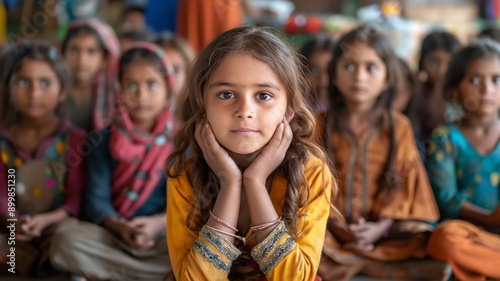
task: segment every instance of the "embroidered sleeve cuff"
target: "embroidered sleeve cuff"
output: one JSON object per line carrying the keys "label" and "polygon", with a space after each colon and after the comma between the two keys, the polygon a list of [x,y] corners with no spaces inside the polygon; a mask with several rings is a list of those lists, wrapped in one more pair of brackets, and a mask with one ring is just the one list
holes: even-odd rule
{"label": "embroidered sleeve cuff", "polygon": [[255,261],[259,264],[260,268],[264,274],[268,275],[273,268],[288,254],[296,243],[294,239],[288,233],[284,222],[282,220],[264,240],[253,248],[251,252],[251,255]]}
{"label": "embroidered sleeve cuff", "polygon": [[200,231],[198,239],[194,242],[193,246],[195,250],[203,256],[205,260],[209,262],[215,267],[219,270],[229,273],[231,266],[233,261],[236,260],[241,253],[241,251],[235,247],[232,243],[218,233],[211,230],[203,226]]}

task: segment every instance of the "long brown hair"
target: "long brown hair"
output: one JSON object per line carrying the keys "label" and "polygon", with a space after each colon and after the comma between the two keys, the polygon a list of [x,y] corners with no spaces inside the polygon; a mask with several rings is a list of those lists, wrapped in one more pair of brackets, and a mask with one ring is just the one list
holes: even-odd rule
{"label": "long brown hair", "polygon": [[[343,57],[348,55],[352,46],[356,44],[365,44],[374,49],[387,68],[387,75],[386,79],[388,86],[379,96],[374,106],[374,112],[384,112],[377,117],[377,126],[382,127],[387,123],[390,129],[390,148],[388,154],[388,161],[383,173],[378,180],[378,189],[375,196],[379,196],[382,192],[387,191],[391,192],[397,189],[399,185],[395,170],[396,141],[394,120],[391,112],[392,102],[399,86],[398,82],[401,78],[399,72],[399,63],[388,39],[376,25],[362,25],[341,37],[334,50],[333,57],[328,69],[330,81],[329,90],[330,108],[325,119],[325,127],[343,132],[349,131],[345,125],[345,99],[337,87],[332,82],[336,75],[336,66]],[[331,148],[332,141],[330,136],[331,130],[324,130],[323,140],[326,150],[330,153],[330,158],[334,161],[333,149]],[[390,196],[384,197],[389,200]]]}
{"label": "long brown hair", "polygon": [[[301,61],[298,54],[288,45],[282,41],[275,31],[270,28],[256,27],[240,27],[228,31],[220,35],[205,49],[201,53],[188,73],[188,79],[179,97],[177,111],[178,119],[182,123],[175,137],[176,150],[168,157],[168,163],[175,162],[172,170],[167,172],[168,177],[176,177],[187,171],[196,198],[186,222],[187,226],[199,228],[208,220],[209,209],[213,208],[220,186],[219,179],[206,163],[203,154],[194,137],[196,123],[204,118],[205,110],[203,95],[206,84],[212,74],[229,54],[244,53],[264,62],[272,69],[285,87],[287,95],[288,109],[294,112],[294,117],[290,122],[293,134],[293,139],[284,160],[275,172],[280,174],[287,179],[287,188],[282,213],[282,217],[291,235],[298,235],[297,223],[299,216],[299,209],[307,204],[309,193],[309,187],[303,171],[303,165],[309,156],[315,156],[326,163],[326,158],[322,148],[311,141],[316,126],[314,117],[307,105],[307,95],[313,94],[313,86],[305,74],[307,68]],[[244,277],[247,281],[259,273],[246,266],[239,266],[242,262],[236,261],[231,270],[230,278]],[[194,218],[195,213],[201,214],[201,218]],[[245,253],[238,260],[245,259]],[[193,165],[188,172],[188,165]],[[189,150],[190,156],[185,157]]]}

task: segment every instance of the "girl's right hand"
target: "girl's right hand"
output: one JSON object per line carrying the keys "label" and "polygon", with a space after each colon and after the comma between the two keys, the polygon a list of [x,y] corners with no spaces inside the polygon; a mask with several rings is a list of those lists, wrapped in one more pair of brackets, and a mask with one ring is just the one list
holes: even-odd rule
{"label": "girl's right hand", "polygon": [[130,247],[137,250],[143,250],[147,249],[151,247],[150,243],[144,243],[145,239],[144,235],[139,232],[138,230],[124,222],[120,222],[119,232],[121,237],[123,241],[124,242]]}
{"label": "girl's right hand", "polygon": [[23,216],[20,218],[18,218],[18,227],[16,227],[16,239],[17,239],[21,241],[28,241],[32,240],[35,236],[31,235],[29,232],[25,231],[26,227],[25,225],[31,220],[31,217],[29,216]]}
{"label": "girl's right hand", "polygon": [[220,145],[216,139],[211,127],[207,120],[201,120],[196,126],[195,138],[203,153],[206,162],[219,179],[221,183],[221,187],[228,186],[237,182],[241,187],[242,177],[242,173],[234,161],[224,149]]}

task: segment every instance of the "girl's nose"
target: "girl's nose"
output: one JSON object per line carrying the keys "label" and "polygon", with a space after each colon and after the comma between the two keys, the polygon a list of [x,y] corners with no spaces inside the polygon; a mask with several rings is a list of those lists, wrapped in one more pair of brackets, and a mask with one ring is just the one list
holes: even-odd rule
{"label": "girl's nose", "polygon": [[367,71],[364,69],[360,67],[359,67],[355,70],[355,74],[356,80],[361,81],[365,79],[366,77]]}
{"label": "girl's nose", "polygon": [[242,119],[253,118],[255,115],[255,113],[253,109],[253,102],[248,100],[247,98],[242,98],[244,99],[241,99],[238,105],[237,112],[236,110],[235,116],[240,119]]}

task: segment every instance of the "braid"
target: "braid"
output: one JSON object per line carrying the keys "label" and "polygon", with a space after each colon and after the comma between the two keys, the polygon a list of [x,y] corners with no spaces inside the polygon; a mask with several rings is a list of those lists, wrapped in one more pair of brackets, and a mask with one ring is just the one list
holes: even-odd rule
{"label": "braid", "polygon": [[[308,154],[306,149],[301,143],[294,143],[292,149],[288,150],[283,163],[285,176],[288,180],[288,185],[286,190],[284,206],[283,205],[282,217],[287,227],[292,235],[297,235],[297,223],[299,209],[304,206],[305,202],[307,202],[309,195],[309,188],[304,174],[303,165],[306,161]],[[304,189],[305,193],[300,189]]]}

